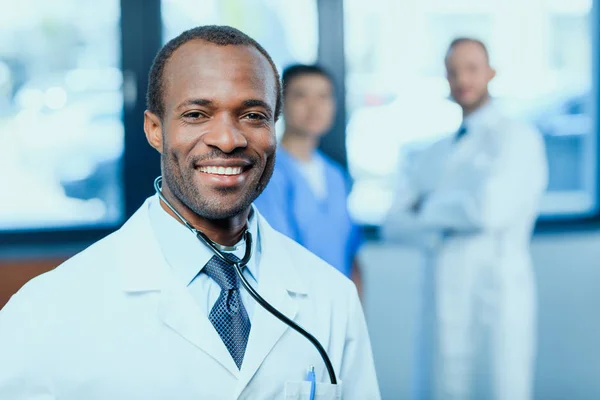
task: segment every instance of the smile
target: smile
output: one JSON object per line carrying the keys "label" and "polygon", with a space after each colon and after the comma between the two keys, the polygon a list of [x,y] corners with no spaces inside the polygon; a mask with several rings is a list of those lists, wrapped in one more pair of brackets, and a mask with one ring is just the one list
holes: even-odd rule
{"label": "smile", "polygon": [[224,175],[228,176],[239,175],[243,172],[243,167],[233,167],[211,166],[203,166],[199,168],[200,172],[217,175]]}

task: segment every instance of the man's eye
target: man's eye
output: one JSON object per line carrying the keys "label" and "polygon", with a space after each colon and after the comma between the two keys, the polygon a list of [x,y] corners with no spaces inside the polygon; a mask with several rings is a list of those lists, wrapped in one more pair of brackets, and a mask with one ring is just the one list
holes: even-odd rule
{"label": "man's eye", "polygon": [[266,120],[267,118],[263,115],[259,113],[248,113],[245,117],[252,120]]}
{"label": "man's eye", "polygon": [[199,112],[193,111],[195,112],[189,112],[185,114],[184,115],[185,118],[196,119],[203,117],[201,116],[203,115]]}

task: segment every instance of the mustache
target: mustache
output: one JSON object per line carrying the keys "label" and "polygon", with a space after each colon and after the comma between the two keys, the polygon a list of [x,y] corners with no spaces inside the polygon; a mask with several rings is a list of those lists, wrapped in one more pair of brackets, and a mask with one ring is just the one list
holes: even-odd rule
{"label": "mustache", "polygon": [[197,164],[205,161],[218,159],[221,160],[231,159],[242,160],[251,164],[257,164],[261,161],[258,156],[250,155],[246,154],[242,149],[237,149],[230,153],[226,153],[218,149],[213,149],[207,153],[197,156],[193,156],[190,160],[190,164],[192,167]]}

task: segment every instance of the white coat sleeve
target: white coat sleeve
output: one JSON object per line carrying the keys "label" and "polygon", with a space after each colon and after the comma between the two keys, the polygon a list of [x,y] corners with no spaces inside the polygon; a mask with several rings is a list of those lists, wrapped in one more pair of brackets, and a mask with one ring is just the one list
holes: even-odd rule
{"label": "white coat sleeve", "polygon": [[435,243],[439,236],[439,232],[436,232],[423,225],[417,213],[412,209],[416,202],[424,195],[417,187],[415,183],[415,165],[402,164],[398,169],[394,182],[393,198],[391,206],[381,226],[381,235],[384,240],[391,242],[400,242],[421,247],[430,247]]}
{"label": "white coat sleeve", "polygon": [[352,284],[353,289],[349,301],[349,310],[341,369],[338,373],[338,378],[342,383],[343,394],[342,397],[345,400],[377,400],[381,398],[378,385],[370,341],[365,319],[361,304],[356,290]]}
{"label": "white coat sleeve", "polygon": [[421,224],[428,229],[444,229],[467,232],[502,229],[520,218],[535,218],[538,206],[547,184],[547,162],[542,137],[534,128],[515,125],[510,128],[503,139],[498,141],[498,150],[488,164],[478,169],[476,164],[464,188],[451,190],[439,190],[430,195],[424,205],[420,216]]}
{"label": "white coat sleeve", "polygon": [[35,303],[31,297],[30,283],[16,293],[0,312],[0,399],[23,400],[48,400],[55,399],[49,382],[44,374],[43,350],[40,346],[41,340],[39,340],[44,334],[44,329],[39,318],[35,318]]}

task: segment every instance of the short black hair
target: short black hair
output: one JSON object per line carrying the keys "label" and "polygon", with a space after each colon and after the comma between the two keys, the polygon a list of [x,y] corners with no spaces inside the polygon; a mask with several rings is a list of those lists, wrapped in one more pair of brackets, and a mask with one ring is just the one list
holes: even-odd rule
{"label": "short black hair", "polygon": [[474,43],[482,48],[489,63],[489,53],[487,48],[483,41],[475,38],[469,37],[460,37],[453,39],[448,48],[445,59],[447,59],[451,51],[459,45],[466,43]]}
{"label": "short black hair", "polygon": [[332,76],[326,69],[319,65],[294,64],[289,66],[284,69],[282,75],[283,97],[285,98],[287,87],[291,81],[299,76],[306,75],[317,75],[322,76],[328,79],[333,87],[334,81]]}
{"label": "short black hair", "polygon": [[244,33],[232,27],[228,26],[207,25],[193,28],[185,31],[165,44],[158,53],[155,58],[150,69],[147,94],[146,99],[147,109],[158,116],[162,119],[164,116],[164,91],[163,76],[166,64],[174,52],[180,47],[186,43],[193,40],[202,40],[220,46],[234,45],[241,46],[248,46],[256,48],[267,60],[273,69],[276,85],[276,104],[274,117],[276,121],[280,115],[282,102],[281,95],[281,87],[279,75],[276,66],[268,52],[256,41]]}

